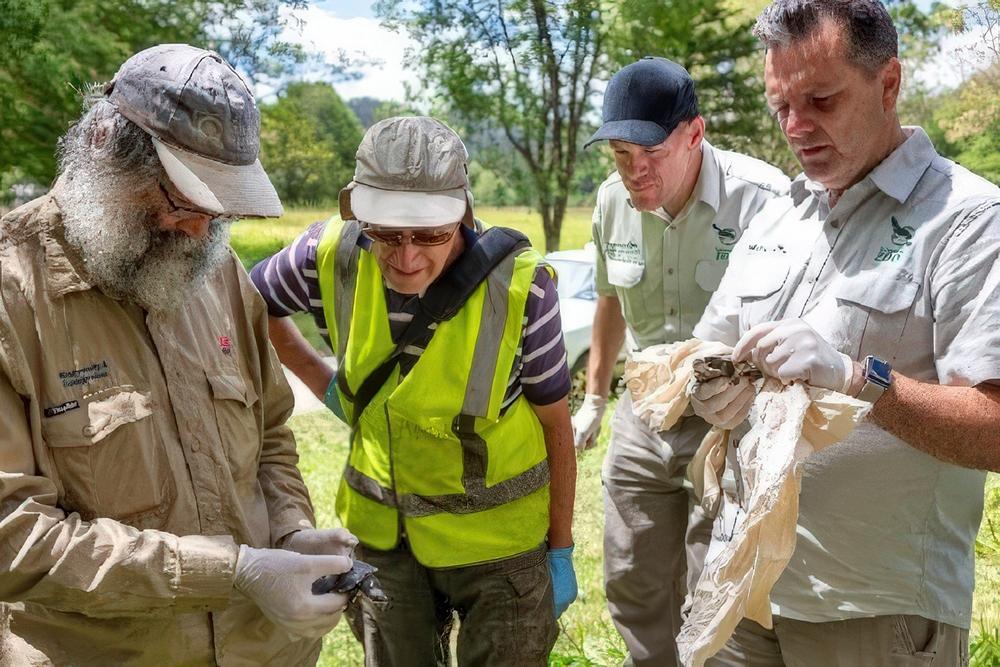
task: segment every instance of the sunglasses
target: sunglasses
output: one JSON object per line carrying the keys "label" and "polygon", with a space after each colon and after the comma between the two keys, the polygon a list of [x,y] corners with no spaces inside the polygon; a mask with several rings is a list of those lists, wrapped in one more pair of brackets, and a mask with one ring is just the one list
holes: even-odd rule
{"label": "sunglasses", "polygon": [[437,246],[448,242],[458,229],[460,223],[454,223],[448,226],[425,229],[399,230],[374,229],[366,223],[362,228],[362,233],[372,241],[379,242],[392,247],[397,247],[403,244],[405,240],[416,246]]}

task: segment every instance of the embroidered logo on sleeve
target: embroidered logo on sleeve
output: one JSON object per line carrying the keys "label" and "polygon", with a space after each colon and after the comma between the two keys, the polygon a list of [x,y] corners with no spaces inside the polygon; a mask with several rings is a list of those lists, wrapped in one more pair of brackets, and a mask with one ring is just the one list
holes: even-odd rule
{"label": "embroidered logo on sleeve", "polygon": [[79,408],[80,406],[78,400],[72,400],[62,404],[45,408],[43,412],[45,417],[49,418],[54,417]]}
{"label": "embroidered logo on sleeve", "polygon": [[64,387],[72,387],[86,384],[94,380],[106,377],[110,374],[107,362],[103,360],[83,368],[59,372],[59,376]]}

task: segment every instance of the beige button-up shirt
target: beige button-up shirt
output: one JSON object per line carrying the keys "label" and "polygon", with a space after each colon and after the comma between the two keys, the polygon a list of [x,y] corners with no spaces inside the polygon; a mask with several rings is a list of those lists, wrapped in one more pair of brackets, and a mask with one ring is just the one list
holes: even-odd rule
{"label": "beige button-up shirt", "polygon": [[1,651],[18,664],[128,665],[312,663],[320,648],[317,641],[292,642],[231,586],[240,543],[267,548],[292,531],[312,525],[312,508],[298,469],[294,438],[285,424],[294,400],[267,337],[265,306],[234,256],[174,314],[154,314],[106,296],[86,282],[79,257],[63,238],[57,190],[4,216],[0,230],[0,546]]}
{"label": "beige button-up shirt", "polygon": [[[803,318],[837,349],[859,361],[871,354],[889,361],[901,374],[927,382],[965,386],[1000,380],[1000,189],[937,154],[923,129],[906,127],[907,140],[830,208],[825,189],[801,176],[792,185],[791,200],[770,204],[756,217],[732,253],[730,267],[694,335],[731,344],[755,324],[789,318]],[[981,518],[985,473],[948,464],[918,450],[867,421],[842,442],[811,457],[804,465],[795,553],[772,594],[776,614],[813,622],[877,615],[913,614],[969,628],[973,585],[973,544]],[[718,529],[712,539],[724,539],[726,531]]]}
{"label": "beige button-up shirt", "polygon": [[597,249],[596,283],[599,294],[617,296],[632,338],[639,348],[688,338],[722,277],[732,249],[753,215],[769,200],[788,194],[789,181],[784,174],[769,164],[740,154],[716,149],[703,140],[701,166],[697,183],[690,199],[675,219],[661,209],[655,212],[639,212],[633,208],[619,174],[615,171],[600,187],[593,216],[593,236]]}

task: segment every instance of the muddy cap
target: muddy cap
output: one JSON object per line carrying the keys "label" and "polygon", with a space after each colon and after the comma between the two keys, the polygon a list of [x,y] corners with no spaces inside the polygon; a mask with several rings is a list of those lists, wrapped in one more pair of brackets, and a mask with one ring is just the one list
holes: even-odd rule
{"label": "muddy cap", "polygon": [[259,161],[259,114],[252,92],[241,76],[216,53],[183,44],[164,44],[141,51],[125,61],[104,92],[120,113],[152,136],[158,156],[170,180],[185,197],[200,208],[218,215],[253,217],[276,217],[282,215],[280,200]]}
{"label": "muddy cap", "polygon": [[458,135],[441,121],[427,117],[393,117],[376,123],[366,132],[356,153],[356,169],[354,179],[341,196],[341,217],[382,226],[407,227],[429,227],[462,221],[472,225],[472,203],[468,173],[468,152]]}

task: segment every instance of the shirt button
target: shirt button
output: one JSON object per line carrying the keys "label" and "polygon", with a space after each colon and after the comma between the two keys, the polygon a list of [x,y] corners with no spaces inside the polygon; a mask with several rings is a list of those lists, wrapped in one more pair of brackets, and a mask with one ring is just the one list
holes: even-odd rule
{"label": "shirt button", "polygon": [[200,447],[199,443],[196,439],[191,442],[190,448],[193,452],[197,453],[199,451]]}
{"label": "shirt button", "polygon": [[830,222],[830,223],[833,228],[839,228],[840,224],[840,221],[838,220],[834,220]]}
{"label": "shirt button", "polygon": [[676,309],[674,308],[670,308],[668,312],[668,313],[670,316],[674,316],[676,313]]}
{"label": "shirt button", "polygon": [[669,275],[673,275],[674,271],[673,268],[667,268],[667,274]]}

